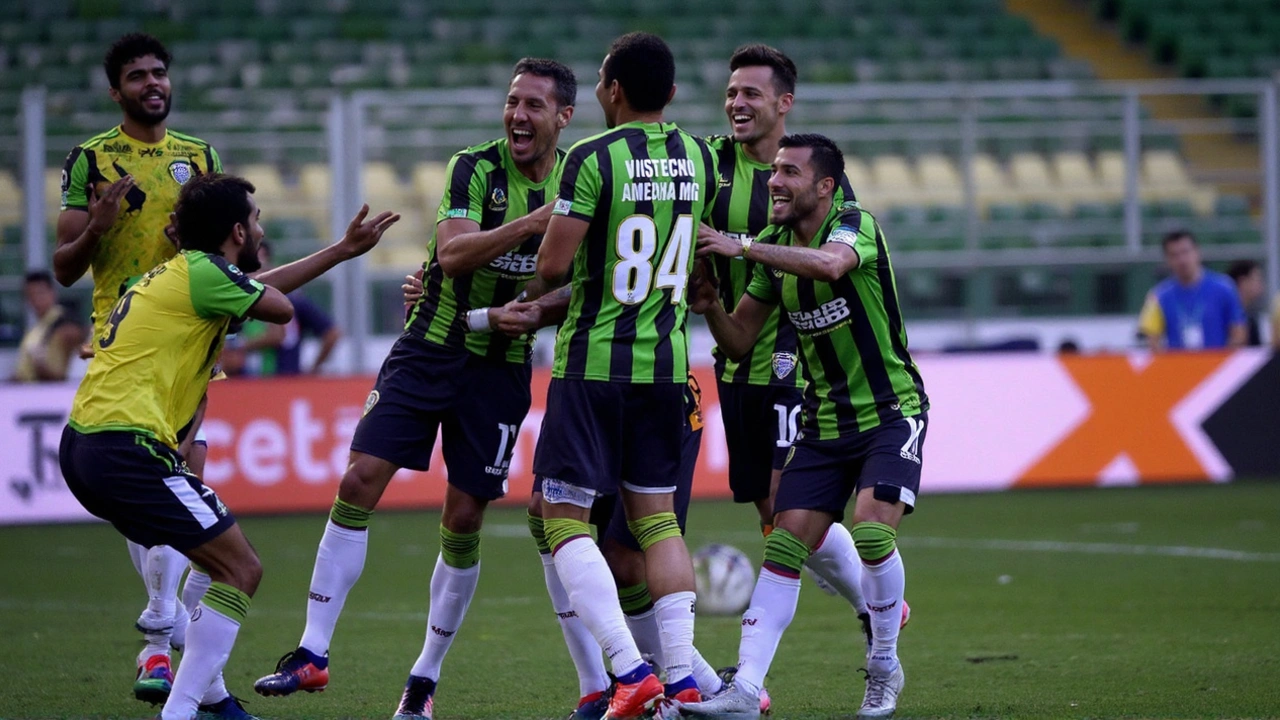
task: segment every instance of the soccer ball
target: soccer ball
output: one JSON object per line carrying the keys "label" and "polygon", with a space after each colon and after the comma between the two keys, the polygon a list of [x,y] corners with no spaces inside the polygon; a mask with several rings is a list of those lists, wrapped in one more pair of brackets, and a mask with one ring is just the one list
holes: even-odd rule
{"label": "soccer ball", "polygon": [[738,615],[747,609],[754,589],[756,578],[753,566],[746,554],[734,547],[722,544],[709,544],[697,550],[692,557],[696,580],[697,602],[697,612],[712,615]]}

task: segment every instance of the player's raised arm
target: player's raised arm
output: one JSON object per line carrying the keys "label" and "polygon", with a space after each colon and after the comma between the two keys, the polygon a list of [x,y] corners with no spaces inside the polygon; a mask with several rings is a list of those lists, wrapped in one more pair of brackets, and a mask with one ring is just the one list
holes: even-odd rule
{"label": "player's raised arm", "polygon": [[81,153],[73,153],[64,172],[63,189],[65,200],[56,225],[57,245],[53,255],[54,278],[65,287],[72,285],[88,270],[100,239],[114,224],[119,213],[120,202],[133,186],[133,177],[127,176],[109,185],[100,198],[92,187],[86,187]]}
{"label": "player's raised arm", "polygon": [[487,265],[497,258],[519,246],[531,236],[546,233],[552,207],[547,204],[511,222],[489,230],[480,230],[479,222],[466,218],[447,219],[437,226],[437,260],[446,277],[454,277],[467,274]]}
{"label": "player's raised arm", "polygon": [[365,204],[350,223],[342,239],[330,246],[301,259],[259,274],[256,279],[285,293],[291,292],[321,275],[340,263],[366,253],[376,245],[386,230],[400,220],[400,215],[389,211],[383,212],[368,221],[369,207]]}

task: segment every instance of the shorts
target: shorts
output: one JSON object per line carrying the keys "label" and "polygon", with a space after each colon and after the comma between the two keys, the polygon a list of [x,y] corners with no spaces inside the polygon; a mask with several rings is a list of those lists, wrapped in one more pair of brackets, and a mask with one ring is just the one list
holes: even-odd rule
{"label": "shorts", "polygon": [[719,399],[729,459],[729,483],[735,503],[750,503],[769,499],[773,471],[781,470],[796,434],[801,412],[803,390],[795,387],[780,387],[727,383],[718,379]]}
{"label": "shorts", "polygon": [[126,431],[81,433],[68,426],[63,431],[59,453],[60,466],[67,486],[84,508],[94,515],[110,522],[129,540],[146,547],[166,544],[184,553],[211,541],[235,524],[235,519],[214,492],[188,471],[184,461],[176,450],[142,434]]}
{"label": "shorts", "polygon": [[509,468],[520,427],[531,405],[531,366],[490,359],[462,350],[450,349],[404,334],[395,343],[382,366],[353,438],[350,450],[381,458],[399,467],[427,471],[438,433],[443,426],[442,443],[449,484],[481,500],[494,500],[506,494]]}
{"label": "shorts", "polygon": [[853,495],[868,487],[874,488],[874,498],[891,503],[904,502],[907,514],[913,511],[919,489],[922,455],[927,423],[927,412],[912,417],[902,418],[850,437],[831,440],[809,440],[801,433],[784,468],[774,505],[774,514],[793,509],[817,510],[833,514],[837,523],[843,519],[845,508]]}
{"label": "shorts", "polygon": [[633,384],[580,380],[553,379],[549,385],[546,410],[533,464],[534,474],[543,478],[544,497],[549,503],[563,502],[589,508],[597,496],[614,494],[621,487],[633,492],[659,494],[676,492],[687,421],[684,415],[686,385],[677,383]]}

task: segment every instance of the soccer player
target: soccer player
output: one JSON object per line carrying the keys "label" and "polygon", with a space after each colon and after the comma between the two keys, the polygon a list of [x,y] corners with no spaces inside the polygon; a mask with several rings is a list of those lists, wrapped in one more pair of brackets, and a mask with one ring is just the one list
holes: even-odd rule
{"label": "soccer player", "polygon": [[[164,232],[183,184],[195,176],[223,169],[217,152],[205,141],[169,130],[165,123],[171,107],[170,55],[162,43],[148,34],[125,34],[105,53],[104,68],[110,86],[109,95],[122,109],[123,123],[75,147],[67,158],[62,177],[62,195],[53,265],[58,282],[68,287],[92,268],[93,341],[102,340],[110,313],[120,296],[143,274],[174,256],[177,249]],[[148,550],[130,543],[129,553],[148,591],[148,605],[135,624],[147,640],[138,658],[134,693],[138,699],[160,704],[167,697],[172,681],[169,653],[171,641],[180,645],[186,614],[177,599],[178,584],[187,563],[181,554],[160,544]]]}
{"label": "soccer player", "polygon": [[508,469],[518,431],[531,403],[531,338],[516,340],[504,335],[469,332],[501,318],[502,306],[517,296],[532,277],[560,174],[562,154],[556,147],[559,135],[572,119],[577,86],[570,68],[551,60],[525,59],[515,65],[504,112],[505,137],[458,152],[447,167],[449,183],[439,209],[436,235],[429,245],[424,277],[425,292],[412,309],[406,327],[384,363],[353,438],[350,461],[319,547],[308,597],[306,627],[298,648],[282,657],[275,672],[258,680],[254,689],[267,696],[324,689],[328,681],[328,649],[342,606],[364,567],[370,516],[392,476],[402,467],[426,471],[441,425],[448,484],[441,525],[441,550],[431,579],[431,600],[424,649],[410,671],[396,718],[430,718],[442,662],[463,620],[477,584],[480,566],[480,530],[486,504],[506,494]]}
{"label": "soccer player", "polygon": [[699,242],[699,254],[749,258],[756,263],[751,283],[731,314],[726,312],[709,284],[696,286],[692,309],[702,313],[726,357],[741,358],[752,348],[776,305],[780,305],[798,334],[806,385],[804,422],[784,468],[775,501],[775,529],[766,539],[764,561],[752,599],[743,619],[738,671],[729,689],[708,701],[684,706],[686,714],[720,718],[759,717],[758,693],[780,640],[796,611],[800,570],[833,524],[841,522],[848,501],[856,495],[852,535],[863,567],[862,586],[874,632],[866,658],[868,676],[859,718],[884,718],[893,714],[905,679],[896,649],[905,581],[903,565],[895,543],[898,523],[916,504],[928,405],[920,375],[910,355],[885,238],[873,217],[852,200],[837,205],[833,200],[845,163],[835,143],[820,135],[784,136],[769,182],[772,222],[754,241],[709,237]]}
{"label": "soccer player", "polygon": [[[608,718],[635,718],[666,696],[681,702],[700,698],[692,668],[695,595],[692,564],[679,527],[673,500],[684,432],[684,394],[688,364],[685,332],[686,290],[696,229],[716,191],[713,159],[704,142],[663,121],[663,110],[674,95],[674,60],[668,45],[655,35],[632,32],[615,40],[601,66],[596,91],[609,131],[577,143],[566,160],[559,196],[537,262],[537,279],[528,290],[529,300],[563,283],[572,268],[570,309],[558,335],[546,411],[534,463],[534,474],[543,478],[544,535],[572,608],[610,658],[618,683],[609,705]],[[596,496],[620,490],[629,526],[646,556],[646,579],[661,630],[666,689],[643,660],[628,629],[610,571],[586,524]]]}
{"label": "soccer player", "polygon": [[[747,355],[734,361],[717,348],[714,352],[717,382],[729,460],[729,482],[736,503],[755,503],[765,537],[772,530],[773,502],[785,458],[797,431],[804,378],[799,370],[795,329],[774,309]],[[797,72],[794,62],[780,51],[764,44],[740,46],[732,55],[724,108],[732,133],[707,139],[718,161],[720,189],[708,223],[699,228],[700,242],[715,238],[722,242],[752,240],[769,224],[769,181],[780,140],[786,134],[785,121],[793,106]],[[834,523],[805,566],[825,591],[840,594],[852,605],[870,642],[869,617],[860,591],[861,579],[852,536],[842,524]],[[746,258],[711,257],[724,307],[731,312],[749,284],[756,263]],[[833,203],[857,199],[847,178],[841,173]]]}
{"label": "soccer player", "polygon": [[174,215],[183,252],[147,273],[118,300],[95,343],[96,356],[78,390],[58,455],[67,486],[87,511],[113,524],[123,535],[141,546],[169,545],[206,569],[213,581],[191,619],[184,658],[160,716],[164,720],[188,720],[198,712],[222,716],[248,717],[230,695],[212,704],[207,696],[227,659],[261,577],[261,564],[238,525],[214,492],[189,472],[177,450],[179,429],[196,413],[230,321],[246,316],[282,324],[293,316],[286,294],[340,262],[368,251],[399,216],[386,212],[366,222],[367,206],[355,217],[341,241],[302,260],[261,275],[261,280],[250,280],[234,262],[251,271],[256,265],[257,244],[263,236],[250,182],[231,176],[208,174],[189,180],[180,194]]}

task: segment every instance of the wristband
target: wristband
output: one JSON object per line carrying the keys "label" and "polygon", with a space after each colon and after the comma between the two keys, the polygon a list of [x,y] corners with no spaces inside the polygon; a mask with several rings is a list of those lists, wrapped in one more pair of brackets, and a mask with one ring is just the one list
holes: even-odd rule
{"label": "wristband", "polygon": [[741,250],[740,257],[747,258],[750,249],[754,242],[754,238],[749,236],[744,236],[740,239],[741,243]]}
{"label": "wristband", "polygon": [[467,324],[470,331],[478,333],[488,333],[492,332],[492,327],[488,312],[489,312],[489,307],[471,310],[467,314]]}

